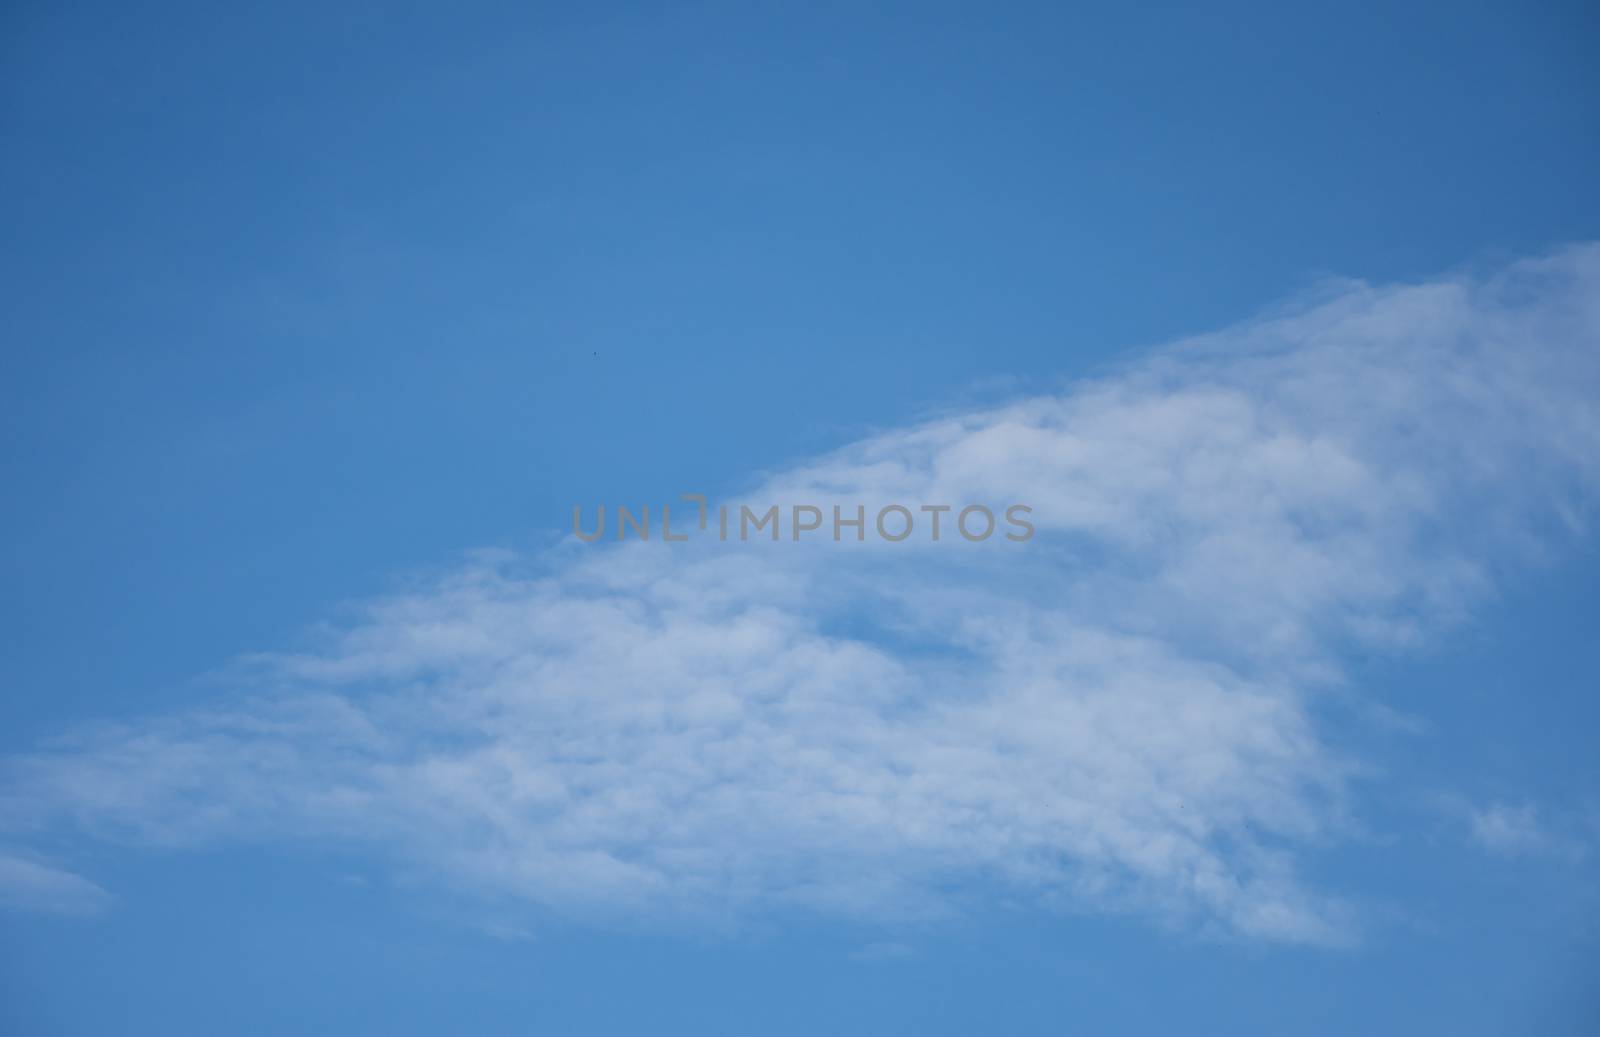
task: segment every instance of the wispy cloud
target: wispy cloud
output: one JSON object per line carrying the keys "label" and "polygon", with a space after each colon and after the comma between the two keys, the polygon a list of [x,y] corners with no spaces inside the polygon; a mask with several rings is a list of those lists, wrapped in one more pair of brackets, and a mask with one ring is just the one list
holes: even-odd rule
{"label": "wispy cloud", "polygon": [[1539,820],[1535,808],[1529,804],[1494,803],[1471,811],[1469,816],[1470,830],[1473,838],[1487,849],[1501,853],[1516,853],[1545,848],[1549,843],[1549,838]]}
{"label": "wispy cloud", "polygon": [[101,887],[75,874],[27,856],[0,851],[0,909],[54,914],[83,915],[98,912],[109,904],[111,898]]}
{"label": "wispy cloud", "polygon": [[1344,830],[1350,761],[1320,738],[1309,708],[1351,646],[1397,649],[1458,622],[1504,576],[1585,530],[1600,454],[1600,248],[1579,248],[1478,278],[1387,288],[1343,284],[1312,303],[1181,344],[1064,391],[887,432],[779,474],[749,492],[755,501],[1029,502],[1040,534],[1030,545],[565,545],[535,559],[483,556],[413,591],[373,602],[318,652],[258,659],[257,690],[190,713],[87,731],[5,764],[0,823],[14,833],[67,827],[131,842],[309,839],[359,842],[456,888],[586,916],[715,917],[794,907],[880,918],[925,918],[978,906],[1000,889],[1052,910],[1132,910],[1179,924],[1274,940],[1335,942],[1352,936],[1350,907],[1296,877],[1296,856]]}

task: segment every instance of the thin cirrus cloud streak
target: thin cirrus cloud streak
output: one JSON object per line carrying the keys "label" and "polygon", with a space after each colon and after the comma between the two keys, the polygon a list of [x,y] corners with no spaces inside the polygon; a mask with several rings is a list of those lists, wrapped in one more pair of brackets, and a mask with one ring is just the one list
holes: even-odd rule
{"label": "thin cirrus cloud streak", "polygon": [[0,850],[0,908],[63,915],[89,915],[102,910],[110,901],[110,896],[102,888],[74,873],[29,857]]}
{"label": "thin cirrus cloud streak", "polygon": [[1171,347],[1064,390],[886,432],[770,477],[747,495],[754,502],[1029,503],[1039,533],[1030,543],[733,543],[558,545],[532,559],[484,553],[433,581],[370,603],[316,652],[253,659],[252,685],[221,706],[83,731],[4,762],[0,822],[11,841],[69,833],[136,844],[288,841],[351,846],[452,891],[584,919],[731,919],[798,909],[876,920],[928,919],[1017,900],[1045,909],[1132,912],[1190,929],[1279,941],[1338,944],[1358,934],[1361,891],[1317,889],[1297,875],[1297,860],[1352,830],[1356,755],[1319,734],[1311,705],[1341,680],[1341,657],[1354,646],[1398,650],[1456,624],[1502,581],[1584,535],[1600,459],[1600,248],[1585,245],[1493,273],[1397,287],[1336,284],[1313,301]]}

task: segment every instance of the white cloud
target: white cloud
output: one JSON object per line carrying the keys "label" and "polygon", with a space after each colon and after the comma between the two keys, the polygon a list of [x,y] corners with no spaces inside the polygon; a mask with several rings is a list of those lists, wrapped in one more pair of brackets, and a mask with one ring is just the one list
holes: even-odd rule
{"label": "white cloud", "polygon": [[1296,855],[1342,832],[1350,761],[1321,741],[1309,708],[1351,646],[1398,648],[1459,620],[1500,578],[1586,525],[1599,459],[1600,249],[1583,247],[1493,276],[1386,289],[1344,284],[1317,303],[1186,343],[1062,392],[888,432],[777,475],[744,495],[753,502],[1030,503],[1040,535],[1030,544],[566,545],[538,559],[481,556],[443,579],[373,603],[319,652],[256,659],[259,686],[214,709],[88,731],[5,763],[0,824],[15,833],[66,827],[131,842],[297,839],[362,843],[458,889],[589,917],[709,919],[793,907],[886,919],[939,917],[1005,894],[1051,910],[1133,910],[1179,924],[1267,939],[1332,943],[1352,935],[1350,909],[1295,877]]}
{"label": "white cloud", "polygon": [[1494,803],[1481,808],[1472,810],[1468,819],[1473,838],[1489,850],[1508,854],[1540,849],[1548,846],[1549,840],[1539,821],[1535,808],[1527,804],[1515,805],[1503,803]]}
{"label": "white cloud", "polygon": [[71,915],[92,914],[104,908],[110,901],[109,895],[97,885],[75,874],[18,854],[0,851],[0,909]]}

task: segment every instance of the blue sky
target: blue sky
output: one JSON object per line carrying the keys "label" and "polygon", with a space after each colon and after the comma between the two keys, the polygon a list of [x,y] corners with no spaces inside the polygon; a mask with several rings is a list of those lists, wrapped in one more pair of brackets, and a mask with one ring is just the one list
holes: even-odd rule
{"label": "blue sky", "polygon": [[[4,283],[0,339],[6,647],[0,673],[0,1028],[9,1033],[584,1033],[1593,1032],[1599,962],[1595,488],[1600,344],[1600,105],[1594,12],[1579,4],[1162,7],[699,5],[600,8],[16,7],[3,16]],[[565,539],[571,505],[671,503],[687,491],[726,501],[1027,501],[1041,532],[1023,545],[578,546]]]}

